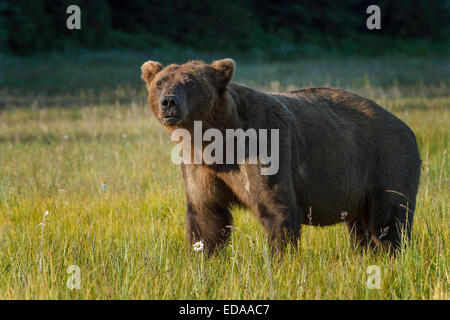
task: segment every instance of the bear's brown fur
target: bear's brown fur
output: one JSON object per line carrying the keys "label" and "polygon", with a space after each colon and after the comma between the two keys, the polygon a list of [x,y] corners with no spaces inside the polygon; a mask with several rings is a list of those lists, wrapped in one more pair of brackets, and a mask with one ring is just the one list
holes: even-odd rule
{"label": "bear's brown fur", "polygon": [[[278,173],[274,175],[260,175],[260,164],[181,164],[187,198],[186,229],[189,244],[201,239],[210,251],[222,247],[229,237],[232,218],[229,209],[232,204],[241,205],[251,210],[261,222],[278,248],[289,240],[296,244],[301,223],[322,226],[346,222],[354,245],[381,245],[386,248],[399,248],[404,234],[410,238],[416,196],[418,188],[421,162],[414,134],[405,123],[372,101],[340,89],[326,88],[308,88],[285,93],[265,93],[231,82],[235,67],[233,59],[222,59],[209,65],[199,61],[191,61],[181,65],[172,64],[164,68],[157,62],[149,61],[142,65],[142,76],[149,92],[148,101],[156,117],[169,132],[181,127],[192,131],[194,120],[203,120],[203,131],[209,128],[226,129],[279,129],[280,160]],[[164,111],[161,102],[164,97],[177,108]],[[172,111],[177,117],[164,117]]]}

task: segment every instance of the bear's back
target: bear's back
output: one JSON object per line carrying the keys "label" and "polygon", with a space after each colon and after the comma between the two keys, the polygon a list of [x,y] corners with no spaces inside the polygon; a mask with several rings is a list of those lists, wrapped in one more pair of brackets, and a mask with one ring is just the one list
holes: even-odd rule
{"label": "bear's back", "polygon": [[300,117],[310,117],[310,121],[317,123],[331,121],[342,120],[347,126],[352,128],[363,135],[376,135],[371,138],[382,142],[384,136],[388,136],[390,140],[394,134],[401,141],[409,140],[415,146],[416,144],[415,137],[411,129],[402,121],[387,110],[383,108],[373,101],[357,95],[351,92],[336,88],[307,88],[274,95],[285,98],[284,102],[292,112]]}

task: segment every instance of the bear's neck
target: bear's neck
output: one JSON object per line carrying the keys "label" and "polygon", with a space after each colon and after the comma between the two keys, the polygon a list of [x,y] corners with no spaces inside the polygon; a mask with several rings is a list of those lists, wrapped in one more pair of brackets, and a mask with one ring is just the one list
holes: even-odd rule
{"label": "bear's neck", "polygon": [[219,130],[224,133],[226,129],[231,129],[242,126],[242,124],[238,114],[238,106],[232,94],[227,90],[216,102],[210,113],[207,118],[203,120],[203,130],[206,130],[210,128],[214,128]]}
{"label": "bear's neck", "polygon": [[204,123],[204,129],[213,128],[218,129],[224,133],[226,129],[248,128],[249,123],[249,113],[250,111],[241,97],[242,91],[245,91],[244,95],[248,95],[247,90],[257,94],[259,92],[235,83],[230,83],[227,88],[227,90],[220,99],[219,98],[210,114]]}

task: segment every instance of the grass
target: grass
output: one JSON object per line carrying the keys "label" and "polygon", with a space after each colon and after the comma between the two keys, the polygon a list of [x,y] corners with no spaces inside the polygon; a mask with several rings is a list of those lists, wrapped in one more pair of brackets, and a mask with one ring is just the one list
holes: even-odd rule
{"label": "grass", "polygon": [[[262,228],[249,211],[234,208],[235,227],[229,245],[218,255],[208,258],[188,247],[184,235],[185,196],[180,169],[170,161],[170,139],[152,116],[145,102],[145,89],[139,78],[139,65],[148,58],[141,53],[105,53],[91,53],[76,57],[5,58],[0,60],[0,163],[0,299],[449,299],[450,189],[448,153],[449,145],[450,102],[449,89],[450,60],[443,58],[418,59],[364,58],[267,63],[237,60],[236,81],[264,90],[283,90],[306,86],[339,86],[373,99],[405,121],[416,133],[423,162],[421,181],[411,242],[395,260],[387,255],[367,252],[360,254],[351,250],[345,225],[322,228],[303,226],[300,249],[289,248],[282,258],[272,258],[268,252]],[[81,272],[81,289],[69,290],[66,285],[70,265],[78,265]],[[380,266],[381,289],[367,288],[367,268],[372,265]],[[45,226],[40,226],[46,209]]]}

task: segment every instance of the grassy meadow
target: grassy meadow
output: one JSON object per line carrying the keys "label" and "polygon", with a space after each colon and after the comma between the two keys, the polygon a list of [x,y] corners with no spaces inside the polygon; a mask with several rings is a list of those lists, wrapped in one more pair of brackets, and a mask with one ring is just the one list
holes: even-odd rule
{"label": "grassy meadow", "polygon": [[[369,252],[357,253],[350,248],[348,232],[344,224],[324,228],[302,227],[301,246],[296,250],[289,248],[283,257],[271,257],[266,245],[262,228],[250,212],[237,208],[233,210],[235,224],[229,244],[221,253],[210,258],[195,252],[187,244],[184,233],[185,194],[180,169],[170,161],[170,138],[152,116],[146,104],[146,90],[140,79],[140,64],[149,59],[182,62],[192,56],[166,56],[158,52],[151,56],[141,53],[108,52],[22,58],[0,56],[0,299],[449,299],[450,217],[449,143],[450,113],[450,60],[446,58],[307,58],[289,62],[267,62],[235,57],[237,68],[234,81],[262,90],[279,91],[312,86],[340,87],[372,99],[395,114],[412,128],[418,140],[423,166],[411,241],[395,259],[385,254]],[[367,268],[372,265],[380,266],[381,289],[369,289],[366,284],[368,277]],[[79,267],[81,288],[70,290],[67,286],[71,264]],[[223,56],[204,56],[206,61]]]}

